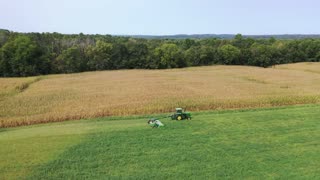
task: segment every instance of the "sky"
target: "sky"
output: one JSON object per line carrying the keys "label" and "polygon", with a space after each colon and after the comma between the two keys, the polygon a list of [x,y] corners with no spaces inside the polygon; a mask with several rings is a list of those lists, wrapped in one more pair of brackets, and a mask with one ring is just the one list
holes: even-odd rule
{"label": "sky", "polygon": [[163,35],[186,34],[234,34],[239,33],[247,35],[278,34],[320,34],[320,0],[0,0],[0,29],[6,29],[19,32],[56,32],[70,34],[78,33],[93,34],[134,35]]}

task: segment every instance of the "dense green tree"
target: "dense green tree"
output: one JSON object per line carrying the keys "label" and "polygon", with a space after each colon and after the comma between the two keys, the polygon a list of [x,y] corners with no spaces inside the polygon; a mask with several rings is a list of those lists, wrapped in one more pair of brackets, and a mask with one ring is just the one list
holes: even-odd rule
{"label": "dense green tree", "polygon": [[8,30],[4,30],[0,29],[0,48],[7,42],[10,36],[10,32]]}
{"label": "dense green tree", "polygon": [[197,66],[201,65],[201,55],[200,51],[201,47],[199,46],[194,46],[185,51],[184,55],[184,59],[186,60],[188,65]]}
{"label": "dense green tree", "polygon": [[165,68],[170,68],[183,67],[187,66],[187,64],[184,60],[183,62],[183,56],[179,48],[176,44],[164,43],[166,44],[162,44],[160,47],[156,48],[154,52],[156,57],[158,58],[158,68],[162,69]]}
{"label": "dense green tree", "polygon": [[197,44],[195,40],[193,39],[186,39],[182,41],[182,47],[185,51],[186,50],[192,47],[192,46],[196,46]]}
{"label": "dense green tree", "polygon": [[81,72],[86,70],[86,62],[83,58],[82,60],[81,52],[79,48],[80,47],[73,46],[63,51],[56,59],[54,63],[54,66],[55,72],[62,73],[68,73]]}
{"label": "dense green tree", "polygon": [[300,45],[301,41],[297,40],[295,40],[287,43],[285,47],[283,49],[283,53],[285,57],[283,57],[287,60],[283,63],[299,62],[306,61],[308,58],[306,54],[307,53],[303,51]]}
{"label": "dense green tree", "polygon": [[249,62],[252,57],[252,55],[251,48],[243,48],[239,51],[241,51],[239,59],[239,61],[241,65],[248,65],[251,63]]}
{"label": "dense green tree", "polygon": [[289,39],[284,40],[272,38],[268,39],[262,36],[254,39],[237,34],[233,39],[219,39],[215,38],[199,39],[144,39],[105,35],[86,35],[82,33],[68,35],[56,33],[17,33],[0,29],[0,76],[26,76],[53,73],[67,73],[91,70],[125,69],[140,68],[148,68],[152,69],[161,68],[173,68],[191,66],[197,66],[215,64],[242,65],[250,65],[266,67],[276,64],[310,61],[320,61],[320,39],[297,39],[293,40]]}
{"label": "dense green tree", "polygon": [[312,61],[316,61],[316,58],[317,54],[320,50],[320,44],[319,40],[307,39],[303,41],[299,44],[299,47],[300,51],[304,52],[307,59],[304,60]]}
{"label": "dense green tree", "polygon": [[200,65],[207,65],[214,64],[218,64],[218,57],[217,53],[218,55],[217,49],[214,48],[210,46],[201,46],[200,51]]}
{"label": "dense green tree", "polygon": [[111,57],[112,57],[113,46],[111,43],[107,43],[100,40],[95,44],[97,45],[93,46],[89,46],[86,52],[88,60],[88,62],[87,64],[89,69],[92,70],[102,70],[111,69],[112,63]]}
{"label": "dense green tree", "polygon": [[23,35],[19,35],[19,36],[11,41],[9,41],[1,48],[0,55],[1,56],[0,61],[0,74],[3,76],[29,76],[49,73],[49,62],[47,57],[42,49],[33,41],[28,37]]}
{"label": "dense green tree", "polygon": [[244,39],[242,35],[241,34],[237,34],[234,38],[232,42],[233,45],[239,48],[242,48],[243,46],[243,41]]}
{"label": "dense green tree", "polygon": [[278,53],[276,48],[272,46],[268,45],[258,44],[254,44],[251,49],[252,57],[250,62],[248,63],[251,65],[266,67],[270,66],[274,64],[278,64]]}
{"label": "dense green tree", "polygon": [[13,76],[11,67],[10,66],[8,56],[4,51],[3,48],[0,48],[0,76],[4,77],[9,76]]}
{"label": "dense green tree", "polygon": [[185,52],[185,60],[189,66],[199,66],[203,65],[216,64],[218,63],[216,57],[217,52],[213,47],[204,45],[202,46],[194,46],[189,49],[186,51]]}
{"label": "dense green tree", "polygon": [[240,64],[239,61],[240,56],[241,52],[240,49],[232,45],[229,44],[221,46],[218,50],[219,57],[220,57],[223,64],[231,65],[232,64]]}
{"label": "dense green tree", "polygon": [[320,51],[319,51],[316,56],[315,59],[317,62],[320,62]]}
{"label": "dense green tree", "polygon": [[126,67],[126,61],[129,60],[129,53],[127,48],[125,44],[126,43],[120,43],[116,42],[111,44],[113,45],[112,51],[111,62],[109,69],[126,69],[129,67]]}
{"label": "dense green tree", "polygon": [[124,63],[124,67],[131,69],[136,68],[145,68],[149,52],[148,47],[145,43],[133,41],[131,40],[130,42],[126,43],[127,54],[128,54],[126,58]]}

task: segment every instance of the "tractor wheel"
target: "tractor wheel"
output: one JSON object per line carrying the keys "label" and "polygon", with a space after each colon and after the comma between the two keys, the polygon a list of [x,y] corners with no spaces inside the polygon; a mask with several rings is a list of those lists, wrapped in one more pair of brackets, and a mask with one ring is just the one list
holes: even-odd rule
{"label": "tractor wheel", "polygon": [[179,121],[182,120],[182,116],[177,116],[177,120]]}

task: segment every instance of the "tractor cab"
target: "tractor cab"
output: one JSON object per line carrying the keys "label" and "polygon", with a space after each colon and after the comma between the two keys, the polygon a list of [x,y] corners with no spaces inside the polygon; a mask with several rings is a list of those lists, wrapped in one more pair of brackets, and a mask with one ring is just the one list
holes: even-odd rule
{"label": "tractor cab", "polygon": [[191,114],[190,112],[186,112],[181,108],[176,108],[176,112],[175,113],[171,115],[171,119],[174,120],[179,120],[177,121],[184,120],[191,120]]}
{"label": "tractor cab", "polygon": [[180,113],[180,115],[183,111],[183,109],[181,108],[176,108],[176,112],[177,114]]}

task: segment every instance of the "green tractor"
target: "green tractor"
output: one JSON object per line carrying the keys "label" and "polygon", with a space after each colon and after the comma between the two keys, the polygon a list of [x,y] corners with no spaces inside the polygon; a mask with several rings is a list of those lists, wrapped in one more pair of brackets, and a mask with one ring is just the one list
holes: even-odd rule
{"label": "green tractor", "polygon": [[170,116],[172,120],[179,120],[177,121],[184,120],[191,120],[192,116],[191,118],[191,113],[189,112],[184,111],[182,108],[176,108],[176,113],[175,113]]}

